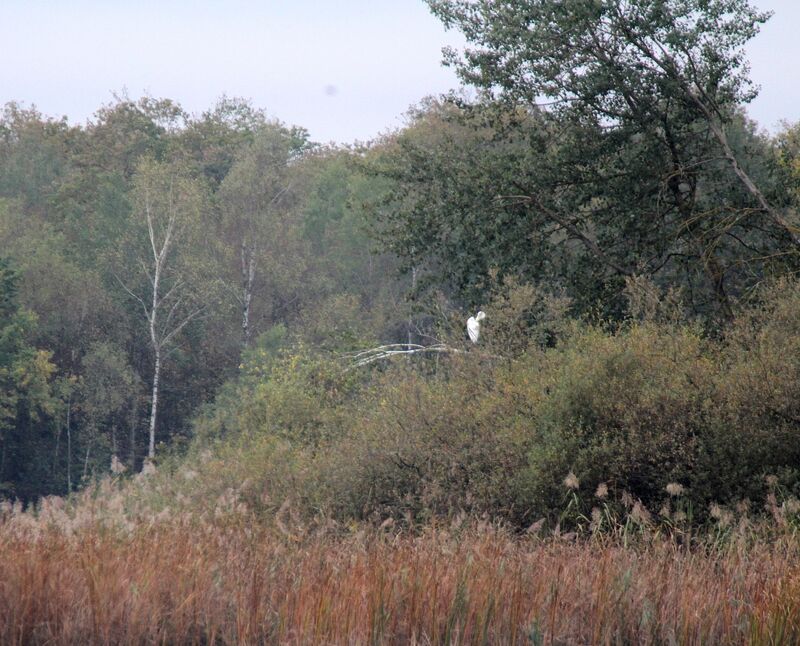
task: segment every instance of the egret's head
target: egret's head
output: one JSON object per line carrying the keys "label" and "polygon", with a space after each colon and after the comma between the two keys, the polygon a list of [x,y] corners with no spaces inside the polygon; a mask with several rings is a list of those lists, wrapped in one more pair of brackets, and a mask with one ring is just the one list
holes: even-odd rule
{"label": "egret's head", "polygon": [[477,321],[481,321],[485,319],[487,317],[486,316],[485,312],[481,311],[479,311],[475,317]]}

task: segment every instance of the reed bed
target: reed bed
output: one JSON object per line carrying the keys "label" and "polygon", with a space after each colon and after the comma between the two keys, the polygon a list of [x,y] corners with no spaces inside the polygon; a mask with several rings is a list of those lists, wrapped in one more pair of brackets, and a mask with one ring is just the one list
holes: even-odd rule
{"label": "reed bed", "polygon": [[772,644],[795,643],[800,639],[800,551],[792,537],[767,540],[732,540],[689,549],[659,536],[644,537],[627,547],[617,541],[522,537],[485,523],[407,533],[376,529],[329,530],[298,537],[244,519],[203,521],[187,518],[149,520],[125,530],[90,521],[68,529],[18,513],[0,524],[0,644]]}

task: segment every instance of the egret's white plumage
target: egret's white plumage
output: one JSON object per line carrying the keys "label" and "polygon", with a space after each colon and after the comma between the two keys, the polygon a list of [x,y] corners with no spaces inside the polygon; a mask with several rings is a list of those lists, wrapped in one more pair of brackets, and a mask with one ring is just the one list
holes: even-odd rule
{"label": "egret's white plumage", "polygon": [[467,322],[467,332],[472,343],[478,343],[480,335],[480,322],[486,318],[484,311],[479,311],[474,317],[470,317]]}

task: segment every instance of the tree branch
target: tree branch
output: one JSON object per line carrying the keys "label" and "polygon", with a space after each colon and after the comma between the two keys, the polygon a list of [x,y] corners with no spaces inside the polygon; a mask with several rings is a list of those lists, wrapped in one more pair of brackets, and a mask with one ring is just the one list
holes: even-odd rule
{"label": "tree branch", "polygon": [[137,295],[130,289],[125,284],[118,276],[116,273],[112,272],[112,274],[117,281],[126,292],[137,301],[142,305],[146,317],[149,321],[150,313],[145,304],[142,298]]}
{"label": "tree branch", "polygon": [[519,195],[517,196],[497,196],[501,199],[517,199],[529,202],[542,212],[550,219],[558,224],[583,243],[586,248],[599,260],[609,267],[621,274],[627,276],[633,276],[633,272],[618,264],[614,261],[601,249],[597,243],[582,232],[575,224],[544,205],[536,196],[530,195]]}

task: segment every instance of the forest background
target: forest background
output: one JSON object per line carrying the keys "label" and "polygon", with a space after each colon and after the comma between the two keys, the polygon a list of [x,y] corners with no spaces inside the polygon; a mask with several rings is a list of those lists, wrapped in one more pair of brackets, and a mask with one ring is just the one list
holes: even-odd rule
{"label": "forest background", "polygon": [[[252,505],[276,511],[290,498],[303,513],[368,518],[425,518],[458,510],[493,514],[523,526],[564,509],[563,481],[580,482],[587,499],[602,484],[619,501],[636,499],[652,509],[671,502],[667,484],[680,484],[702,517],[709,503],[767,499],[779,475],[788,496],[800,488],[797,326],[800,174],[800,126],[786,123],[774,136],[758,130],[745,111],[754,94],[741,49],[767,18],[743,0],[703,2],[490,3],[431,0],[430,9],[471,44],[447,57],[473,91],[426,99],[409,112],[407,126],[361,146],[316,145],[303,128],[280,123],[242,99],[223,98],[207,112],[192,116],[170,99],[118,97],[81,126],[9,102],[0,119],[0,304],[0,495],[25,501],[73,491],[108,472],[180,465],[217,455],[209,482],[185,484],[195,500],[247,481]],[[411,358],[358,365],[360,351],[393,343],[420,346]],[[480,307],[488,313],[480,346],[468,347],[462,323]]]}

